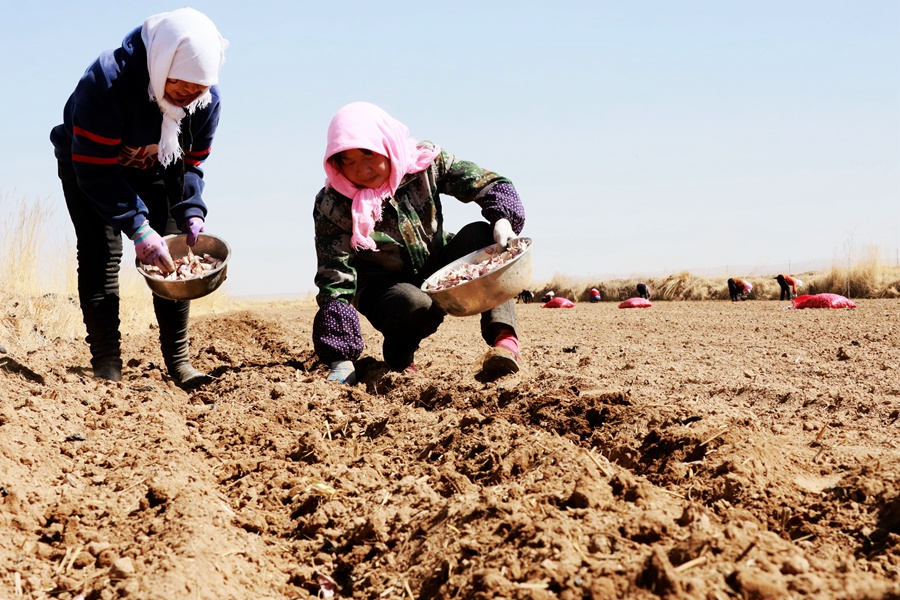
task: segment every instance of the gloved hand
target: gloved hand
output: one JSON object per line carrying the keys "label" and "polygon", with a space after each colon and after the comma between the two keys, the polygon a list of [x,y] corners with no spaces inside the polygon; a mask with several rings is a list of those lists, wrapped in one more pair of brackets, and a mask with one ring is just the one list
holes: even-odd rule
{"label": "gloved hand", "polygon": [[508,246],[509,242],[517,237],[511,226],[510,222],[506,218],[501,218],[494,224],[493,235],[494,241],[503,247]]}
{"label": "gloved hand", "polygon": [[165,242],[159,234],[149,226],[149,222],[145,221],[139,228],[131,238],[135,244],[135,252],[138,259],[141,263],[155,266],[167,274],[175,271],[175,266]]}
{"label": "gloved hand", "polygon": [[357,381],[355,369],[353,362],[348,360],[339,360],[331,363],[331,369],[327,377],[327,381],[335,381],[353,386]]}
{"label": "gloved hand", "polygon": [[186,242],[189,247],[193,247],[197,242],[200,233],[205,232],[205,221],[200,217],[193,216],[195,217],[190,217],[182,224],[181,229],[182,233],[187,234],[187,238]]}

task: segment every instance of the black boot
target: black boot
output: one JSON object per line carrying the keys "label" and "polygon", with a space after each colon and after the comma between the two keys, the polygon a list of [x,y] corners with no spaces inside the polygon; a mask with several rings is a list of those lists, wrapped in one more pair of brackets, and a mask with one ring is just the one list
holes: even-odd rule
{"label": "black boot", "polygon": [[119,307],[119,299],[117,295],[108,295],[99,302],[82,301],[82,309],[84,321],[87,331],[86,341],[91,351],[91,363],[94,378],[118,382],[122,380],[121,338],[118,313]]}
{"label": "black boot", "polygon": [[166,366],[170,376],[175,380],[178,385],[184,389],[193,389],[209,383],[213,381],[213,377],[194,368],[190,363],[185,362]]}
{"label": "black boot", "polygon": [[106,362],[93,365],[93,377],[96,379],[101,379],[116,382],[120,382],[122,379],[122,362],[120,360],[116,362]]}
{"label": "black boot", "polygon": [[190,363],[189,338],[188,333],[189,311],[190,301],[175,301],[164,299],[154,295],[153,300],[160,331],[160,340],[163,357],[168,373],[179,386],[186,389],[195,388],[208,383],[212,381],[212,377],[194,368]]}

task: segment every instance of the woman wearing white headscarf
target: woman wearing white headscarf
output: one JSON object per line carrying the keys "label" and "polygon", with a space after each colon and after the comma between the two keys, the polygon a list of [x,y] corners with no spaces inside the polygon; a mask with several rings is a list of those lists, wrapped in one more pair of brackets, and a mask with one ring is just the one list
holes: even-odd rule
{"label": "woman wearing white headscarf", "polygon": [[[211,20],[195,9],[185,8],[152,16],[125,37],[121,47],[102,53],[87,69],[66,104],[63,122],[51,132],[67,207],[76,232],[79,294],[95,378],[121,381],[122,363],[120,344],[118,275],[122,254],[122,232],[134,242],[138,260],[170,272],[175,267],[162,236],[182,232],[188,235],[188,244],[193,246],[204,229],[207,209],[202,197],[203,183],[200,164],[208,157],[219,118],[220,107],[217,83],[227,44]],[[188,329],[189,302],[167,300],[153,295],[154,307],[159,325],[162,355],[169,373],[178,384],[189,387],[208,382],[210,378],[190,365]]]}

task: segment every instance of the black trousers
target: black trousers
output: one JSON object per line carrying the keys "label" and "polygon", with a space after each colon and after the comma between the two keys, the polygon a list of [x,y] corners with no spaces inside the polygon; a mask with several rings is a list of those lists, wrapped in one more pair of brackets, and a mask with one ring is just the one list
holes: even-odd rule
{"label": "black trousers", "polygon": [[731,301],[738,301],[740,298],[740,293],[738,289],[736,284],[733,279],[728,279],[727,283],[728,285]]}
{"label": "black trousers", "polygon": [[780,300],[790,299],[792,298],[792,294],[790,286],[784,281],[779,281],[780,289]]}
{"label": "black trousers", "polygon": [[[401,370],[413,363],[414,355],[422,340],[436,332],[446,314],[420,287],[424,281],[423,277],[404,281],[378,281],[364,283],[358,297],[358,309],[384,337],[383,348],[384,359],[392,369]],[[486,222],[474,222],[463,227],[448,244],[438,262],[443,266],[468,254],[494,243],[491,225]],[[481,314],[481,334],[486,343],[492,346],[499,326],[506,326],[516,331],[514,300],[510,300],[499,306]]]}
{"label": "black trousers", "polygon": [[[112,364],[122,368],[119,309],[120,302],[118,276],[123,251],[122,232],[109,224],[97,211],[89,197],[79,187],[74,169],[70,163],[60,162],[58,170],[69,214],[75,229],[78,271],[77,281],[80,304],[87,333],[86,340],[90,348],[92,366]],[[171,370],[173,365],[189,362],[189,347],[188,326],[190,301],[173,301],[153,295],[153,304],[159,327],[161,348],[165,364]],[[162,174],[157,172],[146,175],[135,173],[126,173],[126,180],[148,207],[150,226],[161,235],[181,233],[169,211],[169,200]]]}

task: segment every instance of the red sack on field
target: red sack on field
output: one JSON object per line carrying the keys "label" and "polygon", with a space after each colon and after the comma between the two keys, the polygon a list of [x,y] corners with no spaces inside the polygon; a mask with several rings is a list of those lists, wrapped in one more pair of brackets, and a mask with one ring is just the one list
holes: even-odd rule
{"label": "red sack on field", "polygon": [[626,300],[622,302],[618,305],[618,308],[645,308],[653,306],[650,301],[644,298],[638,297],[634,297]]}
{"label": "red sack on field", "polygon": [[571,308],[575,306],[575,303],[565,298],[561,297],[554,297],[549,301],[542,306],[542,308]]}
{"label": "red sack on field", "polygon": [[822,293],[813,295],[802,295],[792,300],[793,309],[816,308],[856,308],[856,304],[844,296],[828,293]]}

